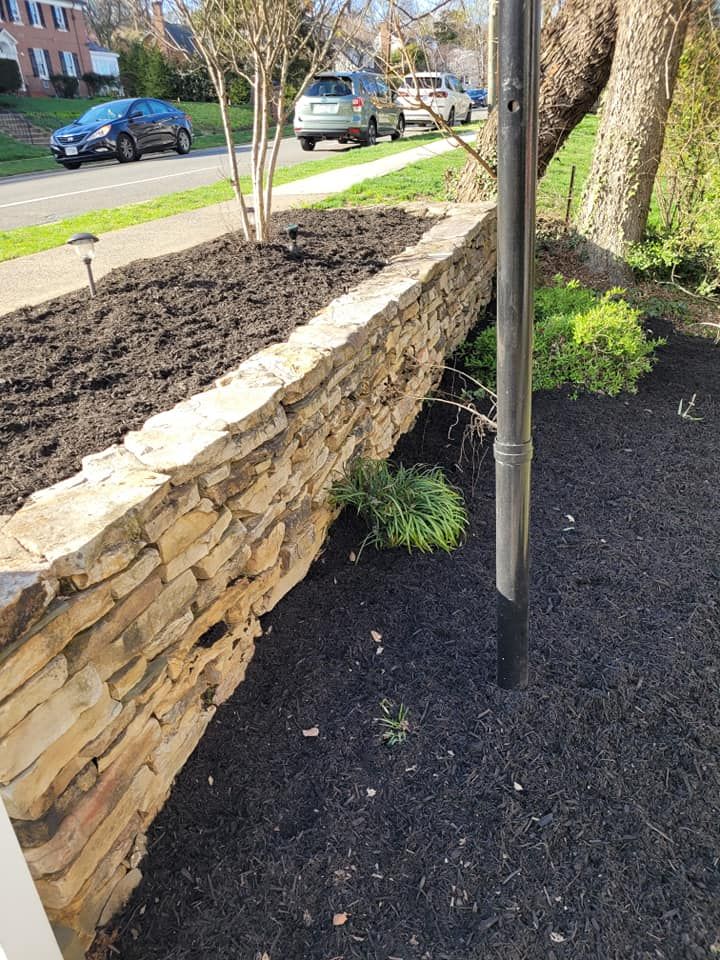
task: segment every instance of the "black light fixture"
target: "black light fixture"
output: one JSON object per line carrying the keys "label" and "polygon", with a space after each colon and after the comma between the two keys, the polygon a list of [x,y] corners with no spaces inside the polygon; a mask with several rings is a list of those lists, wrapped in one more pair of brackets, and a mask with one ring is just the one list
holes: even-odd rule
{"label": "black light fixture", "polygon": [[297,254],[297,240],[299,228],[299,224],[290,224],[286,227],[286,231],[289,241],[289,251],[293,254]]}
{"label": "black light fixture", "polygon": [[71,237],[66,243],[72,246],[82,261],[85,263],[88,275],[88,281],[90,292],[93,298],[96,294],[96,289],[91,264],[94,254],[94,246],[99,240],[97,237],[89,233],[78,233]]}

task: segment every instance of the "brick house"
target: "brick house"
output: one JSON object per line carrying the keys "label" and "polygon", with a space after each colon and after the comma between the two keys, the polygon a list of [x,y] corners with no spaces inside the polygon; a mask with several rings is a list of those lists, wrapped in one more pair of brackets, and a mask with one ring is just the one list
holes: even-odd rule
{"label": "brick house", "polygon": [[[23,81],[23,93],[27,95],[53,95],[54,91],[49,79],[52,74],[66,74],[80,78],[86,72],[101,73],[109,77],[118,76],[117,55],[93,42],[89,35],[84,13],[84,3],[72,0],[0,0],[0,56],[17,60]],[[80,95],[88,94],[84,84],[80,82]]]}

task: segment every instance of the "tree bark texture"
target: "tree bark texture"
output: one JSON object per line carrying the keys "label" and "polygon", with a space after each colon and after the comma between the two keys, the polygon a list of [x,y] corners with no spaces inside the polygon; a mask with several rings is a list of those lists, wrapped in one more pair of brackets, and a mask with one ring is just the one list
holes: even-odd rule
{"label": "tree bark texture", "polygon": [[623,0],[619,17],[617,45],[589,175],[584,191],[577,223],[578,230],[585,236],[590,263],[596,269],[622,279],[623,269],[621,261],[631,245],[642,240],[645,232],[654,182],[661,156],[666,123],[686,31],[690,4],[687,0]]}
{"label": "tree bark texture", "polygon": [[[541,35],[540,64],[538,171],[540,178],[554,155],[597,100],[609,77],[617,30],[617,0],[566,0],[559,12],[545,22]],[[481,170],[475,161],[469,160],[461,172],[454,189],[455,198],[462,203],[493,198],[496,188],[495,181]],[[476,145],[479,154],[495,168],[496,162],[497,112],[505,106],[499,103],[479,133]]]}

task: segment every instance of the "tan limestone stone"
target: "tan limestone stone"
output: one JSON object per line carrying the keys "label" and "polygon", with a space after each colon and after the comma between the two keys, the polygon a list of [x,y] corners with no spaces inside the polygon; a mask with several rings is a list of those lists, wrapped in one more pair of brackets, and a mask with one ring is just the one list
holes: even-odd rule
{"label": "tan limestone stone", "polygon": [[[193,612],[189,609],[184,611],[181,615],[169,623],[150,641],[142,647],[144,653],[146,657],[157,658],[165,649],[173,644],[186,633],[193,620]],[[137,692],[133,691],[133,695],[138,696]]]}
{"label": "tan limestone stone", "polygon": [[180,404],[171,410],[150,418],[139,431],[132,431],[125,436],[123,445],[148,468],[170,476],[173,485],[179,486],[205,472],[210,464],[214,467],[230,457],[230,436],[227,431],[210,429],[203,418],[185,408]]}
{"label": "tan limestone stone", "polygon": [[180,554],[172,559],[161,568],[161,574],[164,580],[172,580],[185,570],[202,561],[217,545],[232,519],[232,513],[226,508],[222,506],[217,520],[210,529],[194,542]]}
{"label": "tan limestone stone", "polygon": [[187,402],[187,408],[201,416],[212,429],[227,430],[233,434],[249,431],[268,420],[276,412],[282,385],[279,381],[262,383],[248,375],[236,378],[226,385],[216,387],[198,394]]}
{"label": "tan limestone stone", "polygon": [[63,685],[68,675],[67,659],[60,654],[52,660],[29,680],[16,692],[0,704],[0,738],[5,736],[29,713]]}
{"label": "tan limestone stone", "polygon": [[198,483],[193,481],[180,486],[173,487],[153,514],[145,523],[145,530],[149,541],[154,542],[182,515],[195,508],[201,499]]}
{"label": "tan limestone stone", "polygon": [[242,460],[262,445],[284,431],[287,426],[287,417],[282,406],[268,421],[252,430],[243,432],[233,437],[231,460]]}
{"label": "tan limestone stone", "polygon": [[181,554],[212,527],[218,519],[218,514],[215,510],[210,500],[204,499],[198,503],[196,508],[191,511],[180,516],[157,540],[157,547],[162,561],[166,564],[175,557]]}
{"label": "tan limestone stone", "polygon": [[0,741],[0,782],[7,783],[28,767],[42,754],[44,750],[71,728],[83,712],[98,702],[105,688],[94,666],[88,665],[31,712]]}
{"label": "tan limestone stone", "polygon": [[111,594],[115,600],[120,600],[146,580],[152,572],[160,563],[160,557],[156,549],[151,547],[142,551],[135,562],[126,570],[115,576],[110,583]]}
{"label": "tan limestone stone", "polygon": [[276,563],[285,534],[285,525],[281,520],[254,548],[251,556],[245,568],[246,576],[256,576]]}
{"label": "tan limestone stone", "polygon": [[109,588],[105,583],[65,600],[57,600],[50,606],[45,615],[32,629],[29,634],[4,649],[0,649],[0,702],[17,689],[65,648],[74,635],[96,621],[113,606]]}
{"label": "tan limestone stone", "polygon": [[133,660],[110,677],[108,681],[108,686],[112,697],[117,700],[122,700],[125,696],[142,678],[145,674],[147,667],[147,660],[142,656],[138,656]]}
{"label": "tan limestone stone", "polygon": [[[158,596],[163,588],[159,575],[153,573],[149,578],[113,607],[105,617],[90,628],[78,634],[67,646],[66,653],[71,671],[76,671],[91,661],[101,663],[110,644],[141,615]],[[110,676],[103,670],[103,678]]]}
{"label": "tan limestone stone", "polygon": [[49,746],[33,764],[7,785],[0,787],[0,792],[10,817],[21,820],[35,820],[42,816],[62,793],[87,762],[80,752],[87,742],[98,736],[120,713],[122,706],[110,697],[105,689],[100,699],[94,706],[84,712],[70,729]]}
{"label": "tan limestone stone", "polygon": [[283,402],[292,403],[314,390],[325,378],[332,366],[328,355],[311,347],[291,348],[285,343],[271,345],[255,354],[238,369],[237,373],[241,374],[246,370],[263,369],[276,376],[282,383],[283,389],[282,394]]}
{"label": "tan limestone stone", "polygon": [[239,520],[233,520],[228,526],[221,539],[217,544],[208,554],[193,565],[193,572],[198,580],[208,580],[213,578],[222,566],[238,553],[245,544],[247,537],[247,527]]}
{"label": "tan limestone stone", "polygon": [[278,464],[270,473],[262,474],[254,484],[245,492],[233,498],[228,504],[234,515],[242,519],[254,515],[261,515],[266,511],[271,502],[288,481],[291,474],[291,463],[287,461]]}
{"label": "tan limestone stone", "polygon": [[[43,614],[46,608],[56,595],[58,584],[57,580],[50,576],[50,564],[43,559],[25,550],[16,539],[0,531],[0,649],[34,624]],[[4,528],[11,517],[7,517],[3,524]]]}
{"label": "tan limestone stone", "polygon": [[105,678],[111,675],[144,649],[168,624],[182,616],[189,608],[196,589],[197,583],[191,571],[187,570],[175,580],[168,583],[155,599],[126,629],[117,640],[107,646],[98,665],[99,673]]}
{"label": "tan limestone stone", "polygon": [[62,871],[72,863],[92,840],[97,830],[107,818],[116,816],[116,809],[131,786],[135,775],[162,739],[158,722],[151,719],[148,724],[148,738],[144,741],[137,737],[119,759],[105,770],[89,791],[82,795],[51,838],[44,844],[25,851],[25,857],[33,877],[37,878]]}
{"label": "tan limestone stone", "polygon": [[98,926],[101,927],[109,923],[112,918],[128,901],[132,893],[139,884],[142,879],[142,872],[136,868],[128,871],[114,887],[98,920]]}
{"label": "tan limestone stone", "polygon": [[143,801],[143,796],[151,787],[154,776],[148,767],[142,766],[138,772],[128,790],[115,808],[113,816],[106,818],[93,834],[93,842],[87,845],[67,870],[51,878],[41,878],[36,880],[36,887],[45,906],[54,910],[58,910],[66,907],[91,875],[97,863],[111,848],[132,816],[139,808]]}
{"label": "tan limestone stone", "polygon": [[[101,482],[84,482],[67,490],[58,486],[49,488],[37,502],[30,502],[10,519],[4,529],[5,535],[14,537],[25,549],[48,560],[54,577],[68,577],[88,573],[104,551],[110,552],[122,541],[135,544],[138,553],[144,542],[142,520],[162,497],[167,485],[167,477],[148,471],[134,471],[116,475]],[[117,559],[118,571],[128,565],[122,553]]]}

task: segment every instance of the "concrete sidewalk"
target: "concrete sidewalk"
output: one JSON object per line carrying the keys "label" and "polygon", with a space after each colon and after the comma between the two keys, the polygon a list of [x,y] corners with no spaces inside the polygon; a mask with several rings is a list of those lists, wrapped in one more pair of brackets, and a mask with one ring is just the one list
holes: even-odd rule
{"label": "concrete sidewalk", "polygon": [[[97,246],[93,269],[96,279],[135,260],[161,256],[188,248],[239,228],[239,217],[233,200],[161,219],[151,221],[100,235],[101,243]],[[86,286],[85,268],[71,249],[64,246],[0,263],[0,316],[23,306],[38,304]],[[274,191],[274,211],[288,209],[341,192],[356,184],[399,170],[417,161],[442,154],[456,148],[452,142],[441,140],[373,161],[315,175],[278,187]],[[463,134],[469,140],[475,134]]]}

